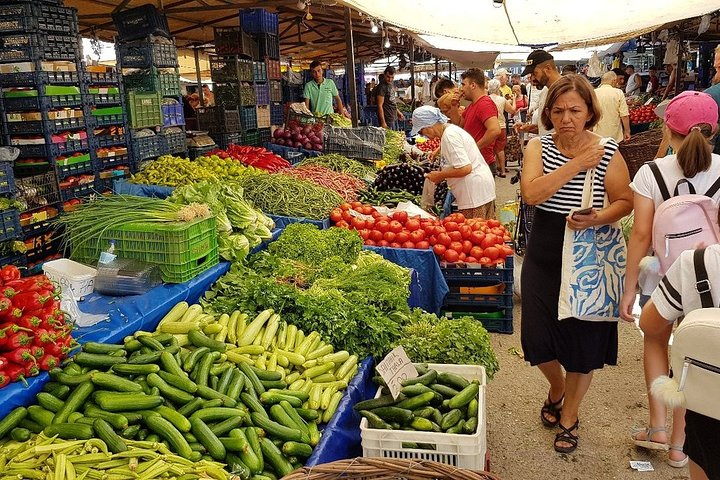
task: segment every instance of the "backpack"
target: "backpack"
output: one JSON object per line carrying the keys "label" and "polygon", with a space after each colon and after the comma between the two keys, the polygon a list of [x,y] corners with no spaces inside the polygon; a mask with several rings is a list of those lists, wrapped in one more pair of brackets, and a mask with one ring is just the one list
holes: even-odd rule
{"label": "backpack", "polygon": [[[712,198],[720,189],[720,177],[703,196],[696,193],[694,187],[687,179],[682,179],[677,182],[673,195],[671,196],[657,164],[653,162],[647,162],[660,189],[664,201],[656,209],[653,220],[652,245],[660,264],[660,274],[664,274],[667,270],[683,251],[695,249],[699,245],[708,245],[720,243],[720,228],[718,224],[718,206]],[[682,184],[687,186],[689,194],[679,194],[679,189]]]}
{"label": "backpack", "polygon": [[652,394],[664,399],[668,406],[675,407],[683,406],[692,411],[715,419],[720,420],[720,341],[720,308],[714,308],[710,284],[705,266],[704,258],[705,248],[694,251],[693,260],[697,282],[696,289],[700,295],[702,308],[688,313],[675,331],[671,352],[671,366],[675,378],[661,377],[652,384]]}

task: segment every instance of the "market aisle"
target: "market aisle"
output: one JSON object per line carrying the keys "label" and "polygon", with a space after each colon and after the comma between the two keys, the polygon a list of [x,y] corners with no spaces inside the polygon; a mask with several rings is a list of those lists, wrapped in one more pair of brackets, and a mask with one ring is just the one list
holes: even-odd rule
{"label": "market aisle", "polygon": [[[581,410],[580,445],[576,453],[571,455],[559,455],[553,449],[554,430],[543,428],[539,418],[540,407],[547,394],[546,384],[539,371],[529,366],[522,358],[520,339],[520,305],[516,300],[513,335],[492,334],[493,345],[500,363],[500,371],[489,383],[487,393],[488,449],[490,453],[491,471],[504,480],[591,480],[602,479],[685,480],[689,478],[687,469],[674,469],[665,464],[666,454],[637,449],[629,442],[629,435],[633,426],[644,426],[647,421],[647,401],[642,372],[642,336],[635,325],[620,324],[619,364],[596,373],[593,384]],[[498,180],[498,206],[516,197],[517,186],[509,183],[510,176]],[[630,469],[629,460],[643,460],[652,462],[655,472],[637,472]]]}

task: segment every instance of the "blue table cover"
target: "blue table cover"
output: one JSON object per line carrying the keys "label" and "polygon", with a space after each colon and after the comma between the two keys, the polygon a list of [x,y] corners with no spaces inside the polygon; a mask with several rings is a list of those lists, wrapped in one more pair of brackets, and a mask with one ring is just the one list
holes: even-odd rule
{"label": "blue table cover", "polygon": [[366,246],[364,248],[379,254],[389,261],[404,267],[413,269],[418,273],[420,291],[414,298],[411,291],[411,306],[421,308],[429,312],[439,314],[445,297],[450,290],[443,275],[436,257],[432,250],[408,249]]}
{"label": "blue table cover", "polygon": [[[90,341],[108,343],[120,343],[125,336],[130,335],[139,330],[153,331],[164,315],[178,302],[196,303],[217,279],[228,271],[230,264],[225,261],[183,284],[166,284],[158,286],[144,295],[123,297],[110,297],[94,293],[86,297],[79,305],[81,311],[94,314],[108,314],[109,319],[90,327],[82,327],[75,330],[72,335],[78,342],[83,343]],[[34,404],[35,396],[49,379],[48,373],[44,372],[28,380],[29,388],[24,387],[19,381],[0,389],[0,420],[16,407]]]}
{"label": "blue table cover", "polygon": [[331,222],[329,218],[326,218],[322,220],[316,220],[305,218],[288,217],[282,216],[270,215],[266,215],[275,221],[276,228],[281,228],[283,229],[289,225],[295,223],[307,223],[312,224],[316,226],[321,229],[327,229],[331,227]]}
{"label": "blue table cover", "polygon": [[161,199],[164,199],[172,195],[174,188],[172,187],[130,183],[126,180],[115,180],[113,183],[113,189],[115,194],[122,195],[130,195],[144,197],[153,197]]}

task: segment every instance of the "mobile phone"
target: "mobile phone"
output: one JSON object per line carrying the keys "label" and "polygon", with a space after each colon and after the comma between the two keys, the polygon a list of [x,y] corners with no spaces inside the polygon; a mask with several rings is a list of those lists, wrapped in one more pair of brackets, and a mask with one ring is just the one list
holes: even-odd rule
{"label": "mobile phone", "polygon": [[588,208],[583,209],[573,212],[573,217],[579,215],[586,215],[591,213],[593,209],[592,207],[588,207]]}

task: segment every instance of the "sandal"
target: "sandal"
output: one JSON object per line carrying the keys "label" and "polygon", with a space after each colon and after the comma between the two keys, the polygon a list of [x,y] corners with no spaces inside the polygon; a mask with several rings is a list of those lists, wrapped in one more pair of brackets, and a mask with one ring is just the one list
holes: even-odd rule
{"label": "sandal", "polygon": [[[579,437],[571,432],[578,430],[579,424],[579,418],[570,428],[566,428],[560,422],[558,425],[562,431],[556,434],[554,444],[554,448],[556,452],[568,454],[574,452],[578,445],[578,441]],[[567,447],[557,445],[560,443],[568,443],[572,446]]]}
{"label": "sandal", "polygon": [[[673,460],[668,457],[667,461],[670,466],[676,468],[683,468],[688,465],[689,459],[688,455],[685,455],[683,459],[678,461]],[[683,452],[683,445],[669,445],[669,450],[673,450]]]}
{"label": "sandal", "polygon": [[[653,435],[659,432],[666,432],[666,427],[649,427],[642,429],[635,429],[631,435],[631,439],[636,446],[652,450],[656,450],[667,451],[669,448],[667,444],[662,442],[652,441],[651,439]],[[638,434],[645,432],[645,440],[641,440],[637,438]]]}
{"label": "sandal", "polygon": [[[558,401],[554,402],[553,403],[550,397],[550,394],[548,394],[548,399],[545,401],[540,413],[541,420],[544,426],[548,428],[553,428],[559,424],[562,407],[562,403],[564,399],[564,393]],[[551,421],[546,417],[546,413],[554,417],[555,417],[555,421]]]}

